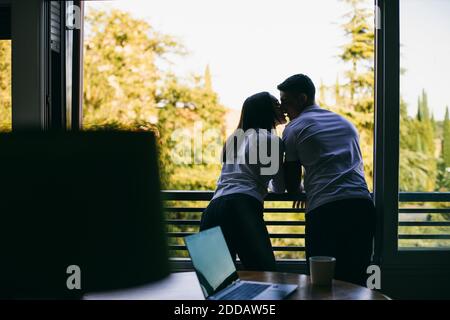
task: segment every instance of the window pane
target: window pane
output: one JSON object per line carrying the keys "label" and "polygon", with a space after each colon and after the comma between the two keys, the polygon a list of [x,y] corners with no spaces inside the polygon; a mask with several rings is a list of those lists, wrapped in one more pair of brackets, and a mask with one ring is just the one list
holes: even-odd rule
{"label": "window pane", "polygon": [[[289,0],[260,2],[256,0],[213,3],[207,0],[192,1],[172,0],[154,3],[142,0],[106,3],[99,1],[86,1],[86,11],[84,65],[84,128],[90,128],[126,126],[135,128],[162,129],[160,133],[164,142],[161,146],[165,162],[168,189],[191,189],[214,190],[221,165],[209,166],[206,171],[203,163],[211,159],[204,155],[200,160],[195,153],[197,131],[201,130],[205,140],[205,131],[217,129],[219,136],[217,144],[219,150],[226,135],[237,126],[243,101],[251,94],[261,91],[268,91],[278,97],[277,85],[290,75],[297,73],[307,73],[315,83],[317,91],[316,97],[320,105],[341,114],[355,124],[360,134],[367,184],[372,191],[373,183],[373,96],[374,72],[373,0],[349,1],[334,0],[308,1]],[[185,150],[178,150],[171,142],[174,132],[184,136],[183,132],[176,129],[184,130],[192,138]],[[173,150],[188,153],[189,157],[171,157]],[[261,12],[257,15],[252,14],[255,7]],[[305,43],[311,44],[311,49],[305,49]]]}
{"label": "window pane", "polygon": [[[322,107],[343,115],[355,125],[359,132],[366,179],[370,191],[373,185],[374,52],[373,0],[344,1],[338,0],[282,0],[278,1],[240,0],[221,1],[200,0],[196,1],[170,0],[155,2],[144,0],[108,2],[86,1],[84,57],[84,96],[83,125],[85,129],[120,128],[157,131],[160,139],[160,156],[164,189],[214,190],[221,170],[220,153],[226,136],[237,127],[243,102],[249,95],[265,90],[278,97],[277,85],[293,74],[304,73],[310,76],[316,87],[316,100]],[[285,212],[293,206],[291,202],[267,201],[264,205],[275,213],[265,214],[266,220],[285,221],[285,225],[269,225],[269,232],[281,234],[292,233],[293,237],[281,238],[273,237],[272,244],[282,250],[276,252],[277,258],[304,258],[304,238],[303,213]],[[170,212],[169,219],[198,220],[202,211],[190,208],[183,212]],[[208,202],[192,201],[174,201],[169,207],[205,207]],[[196,226],[174,225],[170,232],[193,232],[199,230]],[[172,240],[172,245],[183,245],[182,238]],[[275,208],[283,208],[284,212],[276,212]],[[284,250],[283,246],[298,247]]]}
{"label": "window pane", "polygon": [[10,131],[12,130],[11,95],[11,40],[0,40],[0,132]]}
{"label": "window pane", "polygon": [[[401,193],[399,207],[399,247],[450,247],[450,199],[428,194],[432,192],[450,192],[450,128],[448,110],[450,103],[450,92],[448,88],[448,76],[450,72],[450,44],[448,40],[450,36],[450,2],[441,0],[400,0],[401,80],[399,189]],[[425,198],[419,199],[417,194],[410,196],[404,194],[413,193],[426,193]],[[401,199],[408,196],[407,201]]]}

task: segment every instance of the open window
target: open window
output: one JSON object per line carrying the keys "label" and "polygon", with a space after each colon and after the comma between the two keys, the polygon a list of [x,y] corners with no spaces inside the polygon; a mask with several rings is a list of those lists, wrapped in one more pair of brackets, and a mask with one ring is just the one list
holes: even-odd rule
{"label": "open window", "polygon": [[[94,1],[15,1],[11,5],[0,5],[0,126],[8,130],[32,128],[64,130],[81,128],[83,119],[85,128],[121,128],[123,123],[132,123],[136,130],[153,130],[161,119],[166,121],[160,129],[169,138],[161,140],[167,152],[161,154],[164,169],[181,182],[167,186],[184,190],[168,192],[167,199],[184,203],[180,208],[173,208],[168,220],[175,223],[170,236],[179,240],[171,242],[173,251],[184,250],[180,239],[188,233],[198,231],[198,219],[203,207],[191,205],[194,201],[204,207],[212,195],[201,179],[214,183],[219,171],[205,166],[201,170],[183,171],[171,161],[173,131],[188,119],[191,125],[191,137],[201,137],[206,126],[201,127],[195,123],[214,115],[214,125],[226,122],[234,128],[240,115],[235,113],[228,122],[220,101],[214,90],[221,80],[214,61],[209,66],[206,62],[191,83],[180,82],[173,74],[166,74],[164,79],[157,77],[159,64],[154,63],[157,55],[176,55],[184,51],[173,40],[130,15],[115,11],[113,15],[83,13],[84,5],[94,6]],[[367,41],[375,33],[375,44],[361,67],[373,76],[362,79],[373,83],[357,93],[351,87],[361,81],[359,77],[351,81],[334,75],[332,81],[317,79],[319,103],[347,105],[348,91],[355,97],[365,95],[369,114],[362,121],[368,141],[373,138],[373,144],[365,143],[367,163],[374,161],[366,170],[373,170],[373,189],[377,211],[376,262],[384,267],[382,272],[399,275],[407,265],[413,276],[424,271],[439,277],[434,283],[447,279],[450,262],[449,177],[450,124],[445,107],[448,101],[447,76],[450,71],[448,63],[448,1],[428,0],[375,0],[375,26],[353,31],[357,39]],[[289,205],[287,197],[270,197],[268,201],[279,202],[269,208],[269,221],[275,247],[283,252],[277,258],[302,258],[304,247],[304,216],[302,211],[291,213],[290,208],[277,206],[281,201]],[[252,75],[259,81],[263,70],[251,66],[264,55],[245,56],[244,47],[254,44],[243,41],[238,46],[231,43],[230,28],[225,28],[222,39],[225,46],[227,68],[244,60],[243,67],[233,75],[245,84],[241,76]],[[260,53],[270,45],[281,53],[277,60],[272,56],[260,63],[287,61],[291,50],[280,51],[277,42],[280,34],[269,28],[258,28],[235,25],[237,18],[228,22],[236,33],[252,31],[259,32],[253,39],[262,44]],[[214,48],[209,31],[201,22],[211,22],[204,11],[198,10],[203,16],[194,20],[182,10],[177,10],[182,26],[195,22],[207,48]],[[262,90],[275,88],[278,81],[296,71],[314,72],[307,63],[302,64],[296,60],[282,74],[269,84],[248,89]],[[196,140],[189,140],[190,169],[195,168]],[[332,10],[319,10],[312,22],[323,25],[324,21],[316,18]],[[307,61],[324,59],[320,52],[313,52],[314,56]],[[83,41],[83,17],[87,20],[86,37]],[[113,5],[131,6],[132,1],[122,2],[116,1]],[[255,92],[243,92],[238,100],[242,102],[246,95]],[[205,109],[210,105],[215,105],[214,114]],[[373,1],[367,1],[366,8],[373,10]],[[354,66],[350,51],[346,62]],[[264,23],[275,18],[270,11],[269,19],[261,18]],[[186,61],[178,60],[179,67],[189,65]],[[362,105],[356,105],[353,113],[364,109]],[[334,32],[336,25],[331,25],[327,32]],[[376,65],[370,63],[374,52]],[[443,108],[432,113],[431,107]],[[184,131],[177,131],[180,137],[185,136]],[[245,12],[245,4],[237,14]],[[209,103],[200,103],[204,96]],[[167,12],[174,12],[173,7],[168,7]],[[341,9],[343,2],[335,1]],[[140,1],[138,7],[149,1]],[[327,44],[326,37],[319,40]],[[333,69],[324,63],[326,70]],[[14,104],[11,111],[11,94]],[[139,46],[143,39],[146,46]],[[350,68],[348,75],[356,70]]]}
{"label": "open window", "polygon": [[[377,254],[379,263],[384,266],[384,273],[396,279],[401,271],[407,266],[411,275],[417,275],[417,279],[424,279],[423,274],[441,279],[446,279],[444,267],[450,265],[450,252],[448,244],[448,207],[450,196],[447,189],[436,186],[438,165],[427,162],[434,156],[434,160],[438,159],[439,139],[428,137],[429,132],[433,132],[432,114],[426,106],[432,101],[438,107],[436,97],[448,94],[447,90],[436,90],[436,96],[431,100],[426,88],[432,83],[440,86],[439,76],[446,73],[445,68],[447,61],[443,61],[439,51],[445,42],[434,41],[435,32],[448,32],[449,28],[442,28],[442,24],[448,23],[445,14],[450,11],[439,10],[439,6],[449,5],[445,2],[437,1],[434,7],[429,1],[375,1],[378,7],[380,24],[377,30],[376,55],[376,131],[375,154],[375,198],[378,215]],[[435,124],[439,113],[444,121],[446,112],[435,110],[434,117]],[[423,46],[427,53],[416,57],[418,46]],[[426,28],[417,21],[423,21],[425,16],[429,17]],[[417,288],[428,286],[425,282],[418,283]],[[410,111],[407,110],[407,94],[409,97]],[[430,18],[430,10],[434,11],[435,18]],[[420,32],[414,32],[414,28],[420,28]],[[415,58],[421,60],[412,64]],[[444,176],[443,185],[448,180]],[[423,74],[423,68],[428,70]]]}
{"label": "open window", "polygon": [[[268,91],[279,97],[276,85],[292,74],[302,72],[311,75],[316,86],[318,103],[346,117],[356,125],[360,133],[367,183],[373,191],[374,89],[374,6],[371,0],[347,2],[329,1],[325,7],[318,1],[271,1],[257,4],[260,15],[253,12],[256,1],[246,2],[238,9],[226,2],[212,4],[208,1],[194,2],[175,0],[152,3],[140,0],[123,2],[90,1],[85,3],[84,84],[83,129],[125,128],[135,130],[155,130],[159,133],[161,164],[164,186],[168,195],[174,201],[168,202],[169,237],[176,255],[187,256],[182,237],[189,233],[198,231],[198,223],[203,209],[212,195],[220,170],[220,153],[227,134],[231,133],[238,125],[242,103],[248,96],[259,91]],[[292,203],[289,198],[271,195],[265,204],[267,209],[266,218],[277,258],[304,262],[304,211],[291,209]],[[315,50],[305,50],[303,43],[315,43]],[[189,80],[189,71],[194,71],[194,77]],[[283,3],[296,9],[286,10]],[[302,41],[292,40],[298,36]]]}

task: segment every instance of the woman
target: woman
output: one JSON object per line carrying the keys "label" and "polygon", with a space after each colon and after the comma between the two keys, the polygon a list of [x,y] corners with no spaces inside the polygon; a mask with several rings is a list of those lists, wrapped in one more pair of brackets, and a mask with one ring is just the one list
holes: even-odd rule
{"label": "woman", "polygon": [[[250,270],[263,270],[272,271],[276,270],[276,263],[267,229],[263,217],[263,204],[267,191],[269,183],[272,179],[271,187],[274,192],[285,192],[282,166],[283,162],[283,150],[281,138],[271,133],[276,125],[287,123],[278,101],[275,97],[266,92],[261,92],[246,99],[243,105],[238,127],[234,133],[228,138],[223,150],[223,164],[222,169],[213,198],[203,213],[201,223],[200,230],[220,226],[233,259],[238,255],[245,269]],[[269,156],[271,162],[263,161],[264,156]]]}

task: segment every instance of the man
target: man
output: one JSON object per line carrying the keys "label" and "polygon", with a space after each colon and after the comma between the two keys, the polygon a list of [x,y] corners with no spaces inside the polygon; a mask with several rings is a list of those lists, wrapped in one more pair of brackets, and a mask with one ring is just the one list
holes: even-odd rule
{"label": "man", "polygon": [[[285,145],[285,172],[286,188],[289,193],[297,194],[303,189],[301,185],[302,167],[304,168],[304,188],[306,195],[306,237],[305,241],[307,262],[311,256],[334,256],[336,260],[335,278],[362,285],[366,284],[367,275],[366,271],[371,259],[375,220],[375,209],[365,180],[358,133],[354,125],[341,116],[318,106],[315,102],[315,87],[309,76],[298,74],[288,78],[276,88],[280,89],[281,107],[290,120],[283,133],[283,141]],[[294,206],[299,208],[299,202],[295,201]]]}

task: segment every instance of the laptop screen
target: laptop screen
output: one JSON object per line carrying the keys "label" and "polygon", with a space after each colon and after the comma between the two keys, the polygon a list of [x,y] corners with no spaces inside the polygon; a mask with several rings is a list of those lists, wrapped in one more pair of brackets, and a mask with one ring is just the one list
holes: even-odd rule
{"label": "laptop screen", "polygon": [[215,227],[210,229],[205,230],[193,235],[185,237],[185,242],[191,257],[191,259],[205,297],[207,297],[224,288],[238,278],[234,264],[220,227]]}

